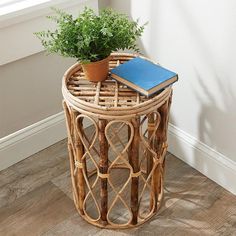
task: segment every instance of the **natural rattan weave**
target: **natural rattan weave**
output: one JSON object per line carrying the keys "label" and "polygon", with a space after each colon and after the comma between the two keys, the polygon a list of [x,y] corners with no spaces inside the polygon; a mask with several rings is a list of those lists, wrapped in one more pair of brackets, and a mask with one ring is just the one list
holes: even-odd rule
{"label": "natural rattan weave", "polygon": [[[148,98],[109,78],[103,82],[94,83],[86,80],[78,62],[66,72],[63,78],[62,92],[64,97],[63,104],[67,120],[68,142],[73,190],[75,204],[81,216],[90,223],[103,228],[124,228],[133,227],[143,223],[152,217],[159,209],[163,195],[163,182],[167,141],[166,137],[169,111],[171,102],[172,90],[170,86]],[[110,69],[135,57],[135,55],[114,53],[110,59]],[[89,131],[85,128],[87,124],[91,125]]]}

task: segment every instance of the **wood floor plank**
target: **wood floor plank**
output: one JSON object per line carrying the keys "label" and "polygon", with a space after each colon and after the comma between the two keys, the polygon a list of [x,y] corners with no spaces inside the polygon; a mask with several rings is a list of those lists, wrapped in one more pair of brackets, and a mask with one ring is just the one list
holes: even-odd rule
{"label": "wood floor plank", "polygon": [[70,198],[73,200],[72,189],[72,185],[71,180],[70,171],[69,169],[60,175],[52,179],[51,182],[55,185],[62,191]]}
{"label": "wood floor plank", "polygon": [[43,236],[94,236],[97,232],[101,231],[101,229],[89,224],[84,220],[76,213],[69,218],[52,228],[47,232],[43,234],[41,235]]}
{"label": "wood floor plank", "polygon": [[12,204],[4,207],[0,209],[0,235],[9,236],[15,235],[20,236],[31,236],[40,235],[67,218],[76,213],[72,200],[68,198],[65,194],[54,185],[49,182],[27,194],[17,200]]}
{"label": "wood floor plank", "polygon": [[139,233],[146,232],[154,232],[158,235],[207,235],[215,236],[224,224],[224,232],[236,232],[235,222],[232,222],[236,213],[236,197],[229,193],[209,179],[207,179],[191,190],[183,193],[183,197],[163,211],[151,221],[147,224],[140,228]]}
{"label": "wood floor plank", "polygon": [[[236,197],[228,192],[218,185],[171,154],[167,154],[166,164],[164,201],[158,215],[145,224],[136,228],[125,230],[103,230],[95,227],[89,224],[81,218],[75,209],[72,199],[72,194],[66,139],[5,170],[0,172],[0,236],[11,236],[16,235],[33,236],[41,235],[46,236],[59,235],[63,236],[116,235],[120,236],[129,235],[168,235],[181,235],[213,236],[217,235],[230,236],[236,236]],[[122,179],[125,175],[121,178],[119,174],[116,181],[118,189]],[[120,217],[124,217],[123,212],[118,210]],[[109,193],[109,197],[111,200],[114,196]],[[93,212],[93,206],[88,206]],[[99,193],[99,188],[95,191]]]}
{"label": "wood floor plank", "polygon": [[184,198],[184,197],[201,183],[205,181],[207,177],[201,174],[201,173],[187,165],[187,164],[183,162],[171,154],[171,155],[167,156],[166,163],[166,167],[164,183],[164,197],[161,209],[160,209],[159,213],[163,211],[167,208],[176,203],[179,199]]}
{"label": "wood floor plank", "polygon": [[53,178],[60,175],[69,169],[68,156],[66,149],[66,144],[65,139],[55,145],[48,148],[4,170],[0,172],[0,207],[5,205],[10,204],[20,197],[29,192],[49,181]]}

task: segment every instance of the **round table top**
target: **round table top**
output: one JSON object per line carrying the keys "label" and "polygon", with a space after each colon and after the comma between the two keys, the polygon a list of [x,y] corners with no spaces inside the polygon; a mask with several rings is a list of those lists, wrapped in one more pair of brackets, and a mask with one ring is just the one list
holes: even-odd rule
{"label": "round table top", "polygon": [[[172,89],[169,87],[165,88],[162,92],[157,93],[147,97],[120,83],[110,77],[110,71],[107,79],[105,81],[96,83],[88,81],[85,77],[80,64],[76,63],[66,71],[63,77],[62,88],[62,92],[66,103],[82,114],[91,115],[100,118],[112,119],[123,118],[130,118],[139,115],[146,114],[153,111],[162,105],[168,99],[171,94]],[[113,53],[110,58],[109,67],[110,70],[119,65],[137,56],[138,55],[123,53]]]}

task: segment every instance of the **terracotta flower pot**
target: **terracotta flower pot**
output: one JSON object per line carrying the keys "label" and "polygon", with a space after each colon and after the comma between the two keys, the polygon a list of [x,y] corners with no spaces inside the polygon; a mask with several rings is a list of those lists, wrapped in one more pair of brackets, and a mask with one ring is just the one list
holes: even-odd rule
{"label": "terracotta flower pot", "polygon": [[96,82],[104,81],[107,77],[109,69],[109,62],[110,56],[108,56],[108,57],[102,60],[94,62],[83,64],[81,64],[83,71],[85,74],[85,76],[89,81]]}

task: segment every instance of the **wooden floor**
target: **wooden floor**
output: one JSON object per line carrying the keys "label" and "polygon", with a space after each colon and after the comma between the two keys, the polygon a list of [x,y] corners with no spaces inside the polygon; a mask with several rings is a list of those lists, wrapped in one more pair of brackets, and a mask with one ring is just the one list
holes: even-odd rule
{"label": "wooden floor", "polygon": [[165,182],[165,193],[163,205],[158,215],[153,218],[152,220],[140,227],[129,230],[121,230],[117,231],[103,230],[90,225],[82,220],[75,209],[72,199],[70,178],[66,145],[66,139],[26,159],[7,169],[0,172],[0,236],[11,236],[15,235],[20,236],[35,236],[42,235],[47,236],[56,235],[67,236],[99,235],[103,236],[108,235],[184,235],[222,235],[227,236],[236,235],[236,197],[225,190],[189,166],[170,154],[167,155],[167,164]]}

